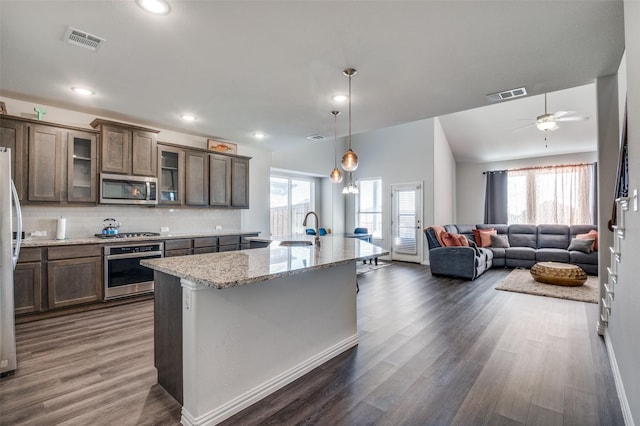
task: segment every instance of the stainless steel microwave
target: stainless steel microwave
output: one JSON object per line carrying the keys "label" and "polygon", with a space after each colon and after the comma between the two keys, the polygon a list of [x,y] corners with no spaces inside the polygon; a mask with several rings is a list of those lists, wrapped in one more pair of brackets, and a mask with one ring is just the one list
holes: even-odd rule
{"label": "stainless steel microwave", "polygon": [[100,204],[119,204],[142,205],[158,205],[158,186],[157,177],[131,176],[101,173],[100,178]]}

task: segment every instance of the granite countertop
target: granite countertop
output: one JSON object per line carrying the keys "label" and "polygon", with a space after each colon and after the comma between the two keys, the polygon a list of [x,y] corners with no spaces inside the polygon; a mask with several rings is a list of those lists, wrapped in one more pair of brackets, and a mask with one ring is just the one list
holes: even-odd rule
{"label": "granite countertop", "polygon": [[50,239],[22,239],[21,248],[32,247],[43,247],[71,245],[117,243],[143,241],[160,241],[172,239],[191,238],[219,236],[234,235],[259,234],[259,231],[250,231],[246,232],[236,231],[214,231],[216,232],[202,233],[195,233],[163,234],[156,236],[133,237],[127,238],[101,238],[93,236],[82,238],[74,238],[62,240]]}
{"label": "granite countertop", "polygon": [[[280,246],[281,241],[275,240],[269,247],[227,252],[143,260],[141,264],[158,271],[206,286],[221,289],[244,285],[278,278],[313,270],[329,268],[336,265],[386,255],[388,251],[359,239],[323,236],[319,248],[313,245],[307,246]],[[314,241],[315,236],[299,236],[298,240]]]}

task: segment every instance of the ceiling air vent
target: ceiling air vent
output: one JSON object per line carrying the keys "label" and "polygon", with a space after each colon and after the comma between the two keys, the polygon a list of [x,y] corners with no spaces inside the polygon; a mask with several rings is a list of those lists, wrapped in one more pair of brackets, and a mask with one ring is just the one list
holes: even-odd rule
{"label": "ceiling air vent", "polygon": [[305,137],[308,139],[313,141],[317,141],[325,139],[325,137],[321,135],[319,135],[315,134],[317,135],[312,135]]}
{"label": "ceiling air vent", "polygon": [[93,51],[98,51],[105,41],[105,39],[85,32],[71,27],[69,27],[65,35],[64,40],[69,43],[75,45],[83,47]]}
{"label": "ceiling air vent", "polygon": [[510,99],[527,95],[526,88],[522,87],[497,93],[490,94],[486,96],[489,101],[494,102]]}

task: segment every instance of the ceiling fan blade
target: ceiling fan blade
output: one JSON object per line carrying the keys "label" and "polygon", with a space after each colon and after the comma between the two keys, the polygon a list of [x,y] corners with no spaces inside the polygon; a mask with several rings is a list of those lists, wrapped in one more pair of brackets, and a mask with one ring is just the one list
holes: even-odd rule
{"label": "ceiling fan blade", "polygon": [[558,111],[554,113],[553,112],[554,117],[558,118],[567,115],[575,114],[577,112],[573,111]]}
{"label": "ceiling fan blade", "polygon": [[557,119],[556,120],[556,121],[561,122],[582,121],[584,121],[589,119],[589,117],[585,116],[572,116],[570,117],[564,117]]}

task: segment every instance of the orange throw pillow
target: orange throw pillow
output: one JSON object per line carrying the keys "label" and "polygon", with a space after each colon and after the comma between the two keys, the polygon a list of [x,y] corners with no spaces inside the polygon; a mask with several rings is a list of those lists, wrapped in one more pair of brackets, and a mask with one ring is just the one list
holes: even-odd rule
{"label": "orange throw pillow", "polygon": [[588,233],[584,234],[578,234],[577,233],[576,238],[580,239],[584,239],[593,240],[592,249],[593,251],[597,251],[598,243],[598,232],[595,230],[590,230]]}
{"label": "orange throw pillow", "polygon": [[445,231],[441,233],[441,237],[443,242],[443,246],[447,247],[462,246],[469,246],[468,241],[464,235],[456,234],[452,234]]}
{"label": "orange throw pillow", "polygon": [[493,228],[488,229],[473,229],[474,236],[476,243],[478,247],[491,247],[491,235],[497,235],[497,231]]}

